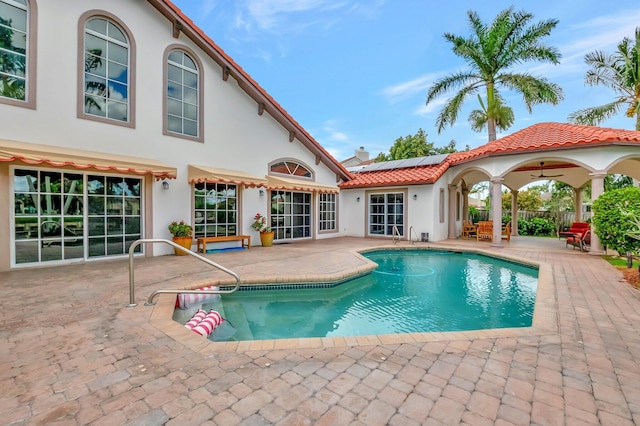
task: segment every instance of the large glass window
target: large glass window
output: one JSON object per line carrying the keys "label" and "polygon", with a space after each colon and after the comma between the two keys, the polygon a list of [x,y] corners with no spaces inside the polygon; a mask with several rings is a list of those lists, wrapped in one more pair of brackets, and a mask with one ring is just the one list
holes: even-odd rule
{"label": "large glass window", "polygon": [[271,191],[271,226],[274,233],[274,239],[278,240],[307,238],[311,238],[311,193],[306,193],[279,190],[275,191]]}
{"label": "large glass window", "polygon": [[125,34],[116,24],[102,17],[96,17],[88,20],[85,25],[84,42],[84,113],[95,116],[123,122],[129,122],[130,79],[129,74],[129,43]]}
{"label": "large glass window", "polygon": [[369,235],[378,235],[393,236],[393,227],[397,227],[399,234],[404,235],[404,193],[384,193],[382,194],[370,194],[369,199]]}
{"label": "large glass window", "polygon": [[199,137],[199,75],[198,68],[194,60],[187,54],[180,50],[173,50],[168,54],[167,73],[167,87],[166,122],[167,131],[193,137]]}
{"label": "large glass window", "polygon": [[319,212],[320,216],[319,225],[319,231],[335,231],[337,228],[337,223],[336,214],[337,210],[336,205],[336,194],[321,193],[319,196]]}
{"label": "large glass window", "polygon": [[[22,169],[15,169],[13,176],[15,263],[19,264],[69,260],[89,257],[126,254],[132,242],[141,238],[141,179],[110,176],[85,175],[77,172]],[[135,250],[140,251],[140,245]]]}
{"label": "large glass window", "polygon": [[[127,253],[132,243],[141,238],[141,192],[142,180],[138,178],[90,175],[87,178],[88,216],[88,257],[94,257],[123,254]],[[135,251],[139,251],[141,246],[137,246]]]}
{"label": "large glass window", "polygon": [[25,0],[0,0],[0,97],[22,101],[27,99],[27,69],[28,63],[27,59],[28,37],[28,8]]}
{"label": "large glass window", "polygon": [[194,231],[196,238],[235,235],[237,235],[238,224],[237,223],[237,190],[236,185],[221,183],[211,183],[204,182],[200,183],[196,183],[194,190],[195,222]]}

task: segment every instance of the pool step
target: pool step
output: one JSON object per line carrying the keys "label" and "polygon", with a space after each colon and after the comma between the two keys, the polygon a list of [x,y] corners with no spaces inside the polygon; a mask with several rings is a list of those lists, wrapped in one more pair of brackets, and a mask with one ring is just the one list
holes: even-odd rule
{"label": "pool step", "polygon": [[244,309],[241,303],[225,304],[224,310],[225,314],[224,318],[230,322],[237,331],[234,335],[231,340],[253,340],[253,335],[249,326]]}

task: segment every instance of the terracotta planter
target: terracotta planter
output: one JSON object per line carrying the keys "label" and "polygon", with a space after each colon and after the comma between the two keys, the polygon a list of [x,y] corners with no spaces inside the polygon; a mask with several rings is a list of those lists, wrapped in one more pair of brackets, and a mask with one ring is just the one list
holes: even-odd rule
{"label": "terracotta planter", "polygon": [[262,232],[260,233],[261,245],[264,247],[271,247],[273,242],[274,237],[274,233],[273,231],[271,232]]}
{"label": "terracotta planter", "polygon": [[[193,239],[192,237],[173,237],[173,242],[187,249],[191,250],[192,243]],[[174,248],[174,253],[178,256],[183,256],[188,254],[178,249]]]}

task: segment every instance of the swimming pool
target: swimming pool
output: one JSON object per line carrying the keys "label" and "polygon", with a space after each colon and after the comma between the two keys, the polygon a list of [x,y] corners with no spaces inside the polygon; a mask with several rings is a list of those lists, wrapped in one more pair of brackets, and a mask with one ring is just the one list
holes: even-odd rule
{"label": "swimming pool", "polygon": [[258,340],[297,337],[327,337],[372,335],[417,332],[477,330],[481,329],[531,326],[536,294],[538,270],[530,266],[468,252],[459,252],[424,250],[382,250],[362,254],[379,265],[373,273],[336,285],[314,285],[298,290],[295,285],[280,285],[277,290],[262,290],[240,291],[203,305],[203,309],[213,309],[221,313],[236,330],[231,337],[213,334],[213,341]]}

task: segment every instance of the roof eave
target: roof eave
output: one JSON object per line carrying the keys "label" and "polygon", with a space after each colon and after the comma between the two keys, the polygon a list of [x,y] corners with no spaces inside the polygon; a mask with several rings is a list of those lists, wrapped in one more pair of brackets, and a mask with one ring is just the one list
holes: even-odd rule
{"label": "roof eave", "polygon": [[182,12],[170,2],[165,0],[147,0],[154,7],[173,24],[174,32],[180,31],[190,39],[211,57],[222,69],[225,76],[231,76],[237,81],[239,86],[257,103],[257,110],[267,111],[272,117],[290,133],[290,142],[295,137],[308,149],[316,155],[316,164],[322,162],[337,175],[337,178],[347,181],[351,179],[349,172],[318,143],[309,135],[303,127],[289,116],[283,108],[279,105],[237,64],[229,57],[211,40],[203,33],[201,34],[195,24],[187,20]]}

